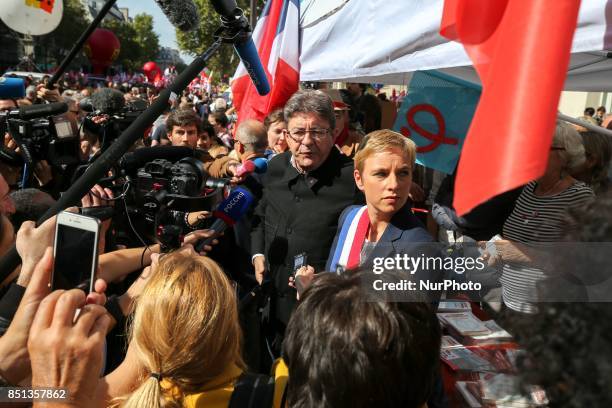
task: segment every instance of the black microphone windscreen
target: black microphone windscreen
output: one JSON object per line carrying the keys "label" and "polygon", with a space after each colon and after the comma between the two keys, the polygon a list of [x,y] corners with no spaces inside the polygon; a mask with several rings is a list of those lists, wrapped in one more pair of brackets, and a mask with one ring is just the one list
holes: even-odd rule
{"label": "black microphone windscreen", "polygon": [[237,8],[237,4],[235,0],[212,0],[210,1],[217,13],[226,18],[231,19],[234,17],[234,13],[236,8]]}
{"label": "black microphone windscreen", "polygon": [[68,105],[63,102],[54,102],[56,103],[44,104],[37,104],[26,106],[21,107],[17,110],[9,112],[9,116],[16,117],[22,120],[29,120],[42,117],[59,115],[68,111]]}
{"label": "black microphone windscreen", "polygon": [[123,93],[117,90],[110,88],[103,88],[93,93],[90,99],[91,104],[94,110],[98,111],[104,114],[113,114],[119,112],[125,105],[125,101]]}
{"label": "black microphone windscreen", "polygon": [[141,148],[129,153],[125,154],[119,162],[119,166],[127,171],[128,173],[135,170],[156,159],[165,159],[171,162],[175,162],[186,157],[192,157],[195,152],[193,148],[180,146],[154,146],[156,147]]}
{"label": "black microphone windscreen", "polygon": [[82,99],[79,103],[79,109],[89,113],[94,111],[91,101],[89,97]]}
{"label": "black microphone windscreen", "polygon": [[197,6],[190,0],[155,0],[158,4],[172,25],[183,31],[190,31],[196,29],[199,25],[199,16]]}

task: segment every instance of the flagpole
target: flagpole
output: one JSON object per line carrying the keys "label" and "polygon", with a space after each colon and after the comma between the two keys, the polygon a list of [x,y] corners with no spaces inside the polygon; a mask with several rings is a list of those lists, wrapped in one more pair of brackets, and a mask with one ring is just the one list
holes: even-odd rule
{"label": "flagpole", "polygon": [[558,117],[559,119],[576,125],[581,126],[591,131],[612,137],[612,131],[597,125],[571,117],[559,112]]}

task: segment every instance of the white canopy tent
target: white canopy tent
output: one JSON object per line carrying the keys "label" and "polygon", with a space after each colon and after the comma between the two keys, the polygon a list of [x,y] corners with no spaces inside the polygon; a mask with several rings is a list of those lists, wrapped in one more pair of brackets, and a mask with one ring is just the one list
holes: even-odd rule
{"label": "white canopy tent", "polygon": [[[445,39],[438,34],[444,5],[444,0],[302,0],[300,7],[301,50],[300,59],[300,81],[335,81],[408,85],[412,71],[434,69],[478,83],[479,79],[462,45]],[[572,56],[565,86],[566,91],[612,91],[612,0],[582,0],[579,16],[579,20],[572,47]]]}

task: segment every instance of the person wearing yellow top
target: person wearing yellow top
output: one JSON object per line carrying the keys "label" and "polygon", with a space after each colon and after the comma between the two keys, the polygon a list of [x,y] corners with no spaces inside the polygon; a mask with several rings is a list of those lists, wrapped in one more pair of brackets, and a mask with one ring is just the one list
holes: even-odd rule
{"label": "person wearing yellow top", "polygon": [[[125,360],[115,371],[105,377],[98,385],[97,396],[101,406],[111,406],[142,408],[169,407],[206,408],[245,407],[270,407],[272,398],[272,381],[269,377],[245,373],[246,368],[241,357],[241,335],[235,291],[221,268],[210,258],[197,255],[190,244],[179,250],[160,259],[154,255],[151,269],[146,269],[136,283],[144,286],[137,298],[130,333],[130,342]],[[237,389],[248,390],[252,389],[253,398],[248,392],[237,393]],[[250,404],[237,403],[244,400],[254,402]]]}

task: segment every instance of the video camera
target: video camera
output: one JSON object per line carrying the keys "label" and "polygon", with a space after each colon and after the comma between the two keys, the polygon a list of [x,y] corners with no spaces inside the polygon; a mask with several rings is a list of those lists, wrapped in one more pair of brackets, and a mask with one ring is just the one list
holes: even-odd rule
{"label": "video camera", "polygon": [[79,163],[79,137],[73,130],[72,124],[67,117],[63,115],[68,109],[67,103],[55,103],[26,106],[7,111],[0,112],[0,135],[4,135],[7,131],[20,148],[22,157],[18,155],[4,146],[4,138],[0,141],[2,148],[2,160],[12,165],[20,165],[25,162],[30,166],[41,160],[45,160],[55,167],[74,165]]}
{"label": "video camera", "polygon": [[[136,100],[126,103],[121,92],[105,88],[93,94],[90,99],[85,99],[79,103],[79,108],[88,113],[85,119],[84,125],[87,130],[99,136],[101,149],[104,152],[112,142],[117,139],[122,132],[129,127],[134,120],[143,112],[147,109],[148,103],[143,100]],[[94,123],[92,119],[100,115],[108,115],[108,121],[101,125]]]}
{"label": "video camera", "polygon": [[[229,180],[211,178],[204,169],[203,163],[195,157],[197,153],[194,149],[186,147],[160,146],[151,148],[142,148],[126,154],[114,168],[111,176],[102,180],[98,184],[112,190],[115,197],[123,201],[123,205],[116,204],[114,219],[120,237],[127,239],[127,243],[142,244],[134,239],[139,237],[149,243],[160,241],[163,250],[179,248],[182,236],[191,230],[186,227],[185,216],[188,212],[212,211],[229,191]],[[83,166],[74,177],[79,176],[87,166]]]}

